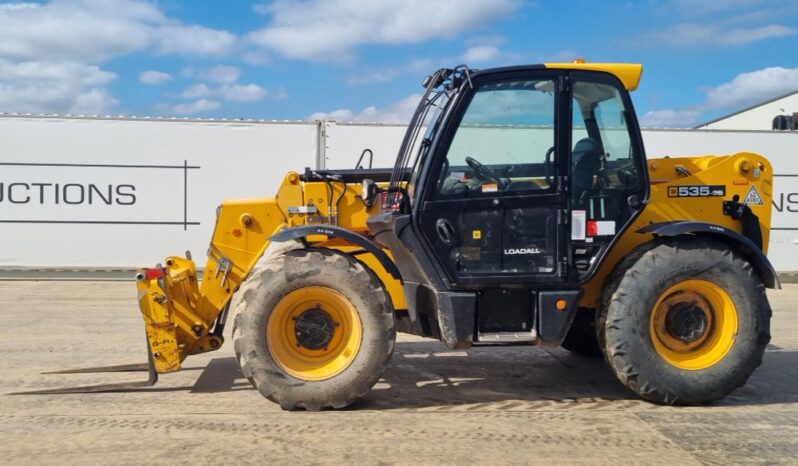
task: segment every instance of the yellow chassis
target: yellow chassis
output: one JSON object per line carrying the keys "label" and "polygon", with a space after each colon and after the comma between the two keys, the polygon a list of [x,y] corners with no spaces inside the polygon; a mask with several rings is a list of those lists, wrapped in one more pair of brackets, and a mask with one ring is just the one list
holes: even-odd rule
{"label": "yellow chassis", "polygon": [[[360,198],[361,184],[302,182],[297,173],[289,172],[274,198],[225,201],[219,209],[202,282],[199,280],[195,263],[190,258],[168,257],[162,267],[139,270],[137,283],[139,304],[144,318],[149,346],[157,373],[177,372],[188,355],[216,350],[224,343],[221,334],[215,326],[226,311],[232,297],[263,256],[270,244],[269,238],[285,228],[313,224],[331,224],[366,235],[368,231],[365,220],[379,208],[368,210]],[[734,155],[652,159],[647,162],[652,183],[650,201],[643,212],[619,240],[591,280],[585,284],[581,307],[595,307],[607,276],[621,259],[635,248],[652,239],[651,234],[641,234],[636,231],[649,224],[677,220],[699,220],[741,232],[741,223],[721,213],[721,202],[737,195],[743,200],[753,185],[761,196],[763,204],[750,206],[760,220],[765,250],[769,240],[773,186],[772,166],[764,157],[751,153],[739,153]],[[385,285],[396,309],[406,309],[401,283],[387,272],[372,254],[362,254],[357,257],[374,270]],[[726,185],[726,197],[668,197],[669,190],[695,185]],[[307,238],[312,245],[348,251],[361,248],[341,240],[320,236]]]}

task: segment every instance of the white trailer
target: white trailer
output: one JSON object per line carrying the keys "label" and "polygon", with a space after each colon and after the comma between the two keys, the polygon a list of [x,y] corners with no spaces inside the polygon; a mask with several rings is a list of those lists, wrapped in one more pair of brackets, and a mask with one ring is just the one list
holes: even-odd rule
{"label": "white trailer", "polygon": [[129,269],[160,262],[168,255],[190,250],[202,265],[214,225],[216,207],[224,198],[271,197],[287,171],[316,165],[318,125],[312,122],[223,121],[99,118],[3,116],[0,120],[0,225],[4,240],[0,246],[0,268],[63,268],[67,269],[112,268]]}
{"label": "white trailer", "polygon": [[[775,173],[772,229],[768,256],[778,272],[798,272],[798,132],[685,129],[643,129],[642,133],[648,157],[704,155],[720,155],[741,152],[755,152],[765,156],[773,163]],[[328,168],[353,168],[357,156],[363,148],[370,148],[374,153],[375,166],[391,166],[405,131],[405,125],[345,123],[325,122],[325,162]]]}
{"label": "white trailer", "polygon": [[[391,167],[404,133],[405,125],[346,123],[167,119],[0,115],[0,229],[5,240],[0,245],[0,270],[0,276],[21,276],[17,269],[128,269],[155,264],[168,255],[189,249],[202,265],[214,224],[215,208],[224,198],[272,197],[287,171],[308,168],[352,168],[364,147],[374,151],[373,167]],[[650,129],[642,131],[648,156],[719,154],[748,151],[764,154],[775,166],[774,216],[769,255],[778,272],[798,271],[798,183],[798,133],[760,131],[672,130]]]}

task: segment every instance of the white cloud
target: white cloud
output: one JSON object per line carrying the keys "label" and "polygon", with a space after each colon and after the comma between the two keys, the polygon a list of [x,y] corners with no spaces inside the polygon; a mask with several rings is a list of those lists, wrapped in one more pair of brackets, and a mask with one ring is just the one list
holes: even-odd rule
{"label": "white cloud", "polygon": [[545,63],[551,62],[558,63],[556,62],[568,63],[572,62],[576,59],[582,57],[582,55],[576,51],[567,49],[563,50],[549,54],[547,58],[543,58],[541,61]]}
{"label": "white cloud", "polygon": [[235,84],[227,85],[219,86],[218,93],[224,100],[243,102],[253,102],[263,100],[267,95],[267,90],[260,86],[255,84]]}
{"label": "white cloud", "polygon": [[248,38],[253,43],[291,58],[306,59],[318,61],[345,61],[351,59],[356,48],[366,44],[397,44],[416,43],[434,38],[455,36],[463,30],[477,28],[514,11],[521,3],[517,0],[496,0],[489,2],[478,0],[440,0],[433,2],[422,0],[384,0],[377,2],[369,0],[308,0],[299,2],[286,0],[276,0],[273,4],[257,9],[262,13],[269,15],[272,22],[267,26],[249,34]]}
{"label": "white cloud", "polygon": [[139,81],[144,84],[149,85],[157,85],[162,84],[169,81],[174,78],[168,73],[163,72],[155,70],[149,70],[142,72],[139,76]]}
{"label": "white cloud", "polygon": [[642,116],[640,120],[641,126],[646,127],[651,127],[670,128],[691,126],[697,122],[702,113],[700,110],[692,109],[667,109],[661,110],[649,111]]}
{"label": "white cloud", "polygon": [[224,84],[217,87],[211,87],[203,83],[199,83],[189,87],[182,92],[181,97],[188,99],[192,99],[210,97],[217,97],[228,101],[247,102],[252,102],[264,99],[267,95],[268,91],[259,85],[253,84]]}
{"label": "white cloud", "polygon": [[678,46],[710,46],[714,45],[733,46],[745,45],[767,39],[790,36],[796,34],[797,29],[777,24],[772,24],[756,27],[728,28],[718,24],[679,23],[671,26],[665,30],[647,34],[646,39],[662,44]]}
{"label": "white cloud", "polygon": [[47,59],[70,60],[96,63],[114,56],[150,48],[161,53],[174,53],[192,55],[216,55],[229,51],[235,42],[235,36],[227,31],[216,30],[194,25],[186,25],[163,14],[156,4],[137,0],[54,0],[46,4],[30,3],[19,3],[5,4],[0,10],[0,56],[22,60],[29,59],[42,60]]}
{"label": "white cloud", "polygon": [[[216,83],[218,85],[210,85],[202,82],[194,84],[185,89],[179,96],[185,99],[199,99],[194,104],[211,102],[218,107],[219,103],[213,99],[237,102],[254,102],[262,100],[270,94],[268,90],[256,84],[241,84],[237,82],[241,74],[241,69],[233,66],[220,65],[204,71],[199,71],[189,68],[184,69],[182,73],[184,77],[192,77]],[[275,98],[284,98],[286,93],[282,90]],[[180,108],[184,110],[186,104],[179,104],[185,106]],[[170,108],[175,113],[180,113],[174,111],[175,107]]]}
{"label": "white cloud", "polygon": [[386,107],[382,108],[371,106],[364,109],[356,114],[352,111],[348,109],[340,109],[329,112],[318,112],[311,115],[306,119],[311,120],[331,120],[344,121],[367,122],[404,123],[408,123],[421,98],[421,95],[411,95]]}
{"label": "white cloud", "polygon": [[743,9],[761,4],[763,0],[715,0],[711,1],[701,0],[671,0],[672,5],[676,6],[680,10],[691,15],[698,15],[716,13],[730,10]]}
{"label": "white cloud", "polygon": [[23,60],[42,60],[49,59],[97,62],[118,54],[126,53],[147,47],[150,41],[150,25],[166,20],[154,5],[122,0],[116,3],[118,11],[109,11],[109,1],[74,1],[62,0],[44,4],[9,4],[0,10],[0,56]]}
{"label": "white cloud", "polygon": [[192,99],[200,97],[206,97],[212,95],[213,91],[210,87],[202,83],[191,85],[181,93],[181,97],[189,99]]}
{"label": "white cloud", "polygon": [[[230,52],[238,39],[229,32],[183,23],[164,14],[156,2],[140,0],[52,0],[44,3],[27,3],[17,2],[0,4],[0,66],[17,73],[29,73],[29,79],[16,79],[13,74],[0,73],[0,111],[26,111],[52,113],[74,112],[87,113],[104,113],[118,103],[105,86],[116,76],[112,73],[105,72],[98,67],[104,61],[125,54],[148,51],[153,53],[195,55],[218,55]],[[163,77],[150,73],[139,77],[142,82],[154,83]],[[91,83],[92,79],[103,81]]]}
{"label": "white cloud", "polygon": [[735,107],[740,108],[784,94],[798,89],[798,68],[770,67],[759,70],[740,74],[731,81],[711,89],[707,93],[706,106],[711,109],[718,109]]}
{"label": "white cloud", "polygon": [[271,99],[276,101],[280,101],[285,99],[289,97],[289,95],[287,91],[283,88],[278,88],[270,95]]}
{"label": "white cloud", "polygon": [[[414,59],[400,65],[387,67],[375,70],[363,70],[350,74],[347,78],[347,83],[351,86],[356,86],[372,84],[379,84],[389,82],[401,75],[408,74],[430,73],[434,71],[436,61],[428,59]],[[436,62],[441,63],[453,60],[439,60]]]}
{"label": "white cloud", "polygon": [[95,66],[72,62],[54,62],[28,61],[17,63],[0,58],[0,111],[27,113],[52,113],[105,114],[118,103],[104,87],[118,77],[113,73],[104,71]]}
{"label": "white cloud", "polygon": [[271,13],[271,9],[269,4],[256,4],[254,5],[253,6],[253,11],[258,14],[261,15],[265,16]]}
{"label": "white cloud", "polygon": [[190,67],[184,68],[181,72],[181,76],[185,78],[193,78],[200,81],[205,81],[224,84],[228,84],[236,82],[240,77],[242,70],[238,67],[226,65],[218,65],[211,68],[200,70]]}
{"label": "white cloud", "polygon": [[105,88],[92,88],[84,92],[75,95],[69,110],[70,114],[88,115],[106,114],[114,107],[118,104],[118,100],[113,97]]}
{"label": "white cloud", "polygon": [[241,57],[244,62],[250,65],[256,66],[260,66],[268,64],[273,61],[271,54],[266,51],[259,49],[255,50],[251,50],[244,52]]}
{"label": "white cloud", "polygon": [[212,29],[196,25],[164,25],[155,30],[155,37],[158,52],[169,54],[202,55],[220,56],[224,55],[231,51],[236,41],[236,37],[230,32]]}
{"label": "white cloud", "polygon": [[169,107],[169,113],[176,115],[193,115],[217,109],[221,106],[219,102],[205,99],[200,99],[190,103],[175,104],[177,105]]}
{"label": "white cloud", "polygon": [[352,86],[356,86],[370,84],[390,82],[398,76],[399,70],[395,67],[384,68],[386,69],[365,71],[351,74],[347,77],[347,83]]}
{"label": "white cloud", "polygon": [[462,60],[467,63],[480,63],[492,60],[500,55],[500,49],[494,45],[476,45],[467,49],[462,56]]}
{"label": "white cloud", "polygon": [[740,74],[730,81],[707,90],[704,101],[700,104],[695,106],[673,109],[664,109],[647,112],[641,119],[641,124],[645,126],[661,126],[680,127],[694,125],[705,113],[722,110],[729,111],[735,110],[785,94],[798,89],[798,68],[770,67],[759,70]]}
{"label": "white cloud", "polygon": [[233,66],[221,65],[214,67],[203,73],[203,78],[209,81],[220,83],[232,83],[238,81],[241,73],[241,69]]}
{"label": "white cloud", "polygon": [[348,121],[353,121],[354,114],[351,110],[347,109],[339,109],[329,112],[317,112],[310,115],[307,119],[310,120],[325,120]]}
{"label": "white cloud", "polygon": [[516,52],[505,50],[506,38],[500,35],[484,35],[472,38],[466,42],[467,47],[464,52],[452,60],[472,66],[498,66],[515,65],[520,63],[524,60],[524,56]]}

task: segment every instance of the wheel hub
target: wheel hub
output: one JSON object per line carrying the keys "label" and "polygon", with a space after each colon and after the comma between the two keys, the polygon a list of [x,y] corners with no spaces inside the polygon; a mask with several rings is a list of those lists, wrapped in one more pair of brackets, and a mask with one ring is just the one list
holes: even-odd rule
{"label": "wheel hub", "polygon": [[297,341],[302,347],[312,350],[326,349],[332,340],[335,333],[335,323],[328,313],[318,307],[317,308],[306,310],[296,318],[295,324]]}
{"label": "wheel hub", "polygon": [[709,326],[707,315],[697,302],[682,302],[676,304],[668,311],[665,324],[667,332],[671,335],[686,343],[691,343],[698,340],[705,335]]}
{"label": "wheel hub", "polygon": [[735,344],[738,327],[737,311],[733,300],[725,289],[711,281],[700,279],[689,279],[677,283],[663,292],[651,311],[649,327],[652,343],[656,351],[667,363],[684,370],[703,370],[716,364],[724,358]]}

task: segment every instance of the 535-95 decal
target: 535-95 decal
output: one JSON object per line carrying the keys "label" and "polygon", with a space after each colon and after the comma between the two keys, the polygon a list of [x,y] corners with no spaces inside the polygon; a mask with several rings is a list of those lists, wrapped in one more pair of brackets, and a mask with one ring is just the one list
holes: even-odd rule
{"label": "535-95 decal", "polygon": [[668,187],[668,197],[724,197],[726,194],[726,185],[684,185],[682,186],[674,186]]}

